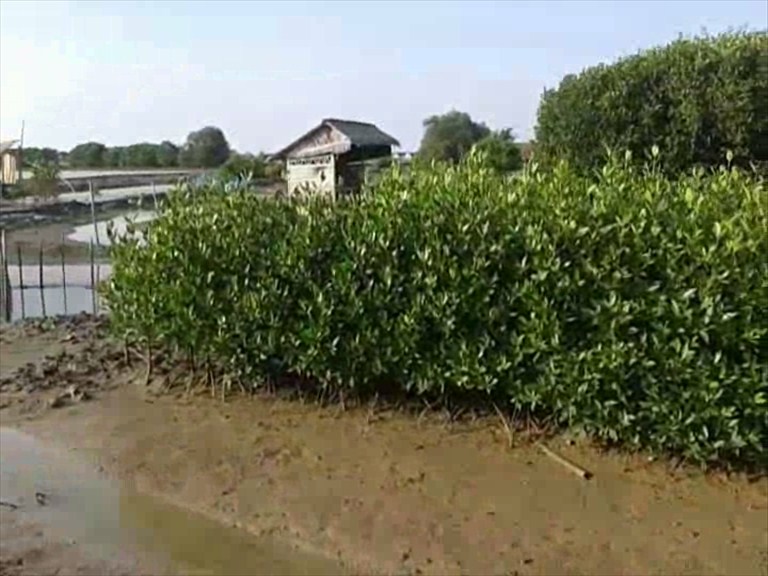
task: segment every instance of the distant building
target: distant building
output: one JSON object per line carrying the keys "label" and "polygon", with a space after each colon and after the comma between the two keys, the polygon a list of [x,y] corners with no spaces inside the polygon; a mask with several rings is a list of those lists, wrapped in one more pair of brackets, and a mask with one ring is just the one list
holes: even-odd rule
{"label": "distant building", "polygon": [[285,160],[287,191],[289,195],[304,191],[325,194],[335,197],[352,194],[359,191],[366,179],[366,168],[377,163],[372,161],[393,158],[393,147],[399,147],[399,142],[370,123],[335,119],[324,119],[320,124],[273,156],[274,159]]}
{"label": "distant building", "polygon": [[16,184],[19,180],[21,175],[21,151],[17,144],[17,140],[0,141],[0,184],[4,188],[8,186]]}

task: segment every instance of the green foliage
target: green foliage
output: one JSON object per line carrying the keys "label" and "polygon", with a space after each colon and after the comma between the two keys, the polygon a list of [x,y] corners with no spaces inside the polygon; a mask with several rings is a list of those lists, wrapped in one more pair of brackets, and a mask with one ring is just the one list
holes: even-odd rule
{"label": "green foliage", "polygon": [[107,149],[105,145],[97,142],[87,142],[89,143],[80,144],[74,147],[68,154],[68,162],[71,168],[91,168],[104,167],[106,164],[106,153]]}
{"label": "green foliage", "polygon": [[156,153],[157,165],[166,168],[178,166],[179,160],[179,154],[180,150],[178,146],[169,141],[163,141],[157,148]]}
{"label": "green foliage", "polygon": [[432,116],[424,121],[425,132],[418,153],[421,158],[427,161],[435,160],[456,163],[465,157],[476,143],[491,134],[490,129],[483,124],[474,122],[468,114],[454,110],[442,115]]}
{"label": "green foliage", "polygon": [[483,154],[489,167],[502,174],[508,174],[520,170],[523,166],[523,162],[521,149],[519,145],[515,143],[514,137],[510,129],[505,129],[493,133],[479,141],[474,147],[479,153]]}
{"label": "green foliage", "polygon": [[25,195],[35,196],[43,198],[49,198],[55,196],[58,192],[60,170],[58,164],[51,162],[42,162],[31,167],[32,175],[28,179],[23,182],[23,191]]}
{"label": "green foliage", "polygon": [[124,147],[112,147],[107,149],[105,153],[105,165],[114,168],[140,168],[173,167],[178,165],[179,148],[170,142],[166,141],[160,144],[144,143],[135,144]]}
{"label": "green foliage", "polygon": [[764,182],[734,168],[671,179],[612,159],[595,178],[583,177],[565,165],[540,173],[534,165],[512,180],[502,177],[474,154],[458,167],[412,165],[407,175],[396,166],[371,191],[355,201],[333,202],[318,198],[272,201],[213,185],[203,190],[177,189],[147,234],[126,238],[113,246],[113,270],[106,293],[114,328],[125,338],[189,352],[252,384],[286,373],[304,376],[324,387],[370,393],[384,386],[431,398],[483,394],[512,409],[545,417],[564,427],[578,427],[607,442],[679,454],[696,461],[765,464],[768,447],[768,207]]}
{"label": "green foliage", "polygon": [[36,165],[45,164],[58,164],[60,159],[60,152],[51,148],[41,148],[29,147],[23,149],[23,163],[25,168],[30,168]]}
{"label": "green foliage", "polygon": [[263,155],[255,156],[251,154],[239,154],[233,153],[219,170],[219,176],[225,179],[232,180],[241,178],[249,179],[266,178],[266,173],[267,164]]}
{"label": "green foliage", "polygon": [[220,166],[226,162],[230,155],[230,148],[222,131],[215,127],[206,127],[200,130],[190,133],[185,144],[180,153],[179,161],[182,166],[189,167],[211,168]]}
{"label": "green foliage", "polygon": [[678,40],[665,47],[648,50],[609,65],[591,67],[580,74],[566,76],[557,89],[545,91],[539,108],[536,132],[537,159],[555,163],[564,159],[581,170],[590,170],[604,164],[606,147],[615,150],[629,150],[638,161],[644,161],[646,152],[656,146],[664,152],[659,159],[660,166],[672,174],[684,172],[697,165],[714,166],[722,164],[730,150],[735,165],[746,166],[751,162],[768,163],[768,32],[728,33],[717,36]]}

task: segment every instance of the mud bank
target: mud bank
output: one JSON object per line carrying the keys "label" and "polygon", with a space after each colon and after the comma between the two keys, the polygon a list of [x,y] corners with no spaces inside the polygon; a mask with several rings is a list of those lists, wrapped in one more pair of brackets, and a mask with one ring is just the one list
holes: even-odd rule
{"label": "mud bank", "polygon": [[216,521],[222,526],[234,526],[257,538],[266,538],[353,573],[410,574],[768,574],[768,481],[679,469],[635,455],[601,453],[585,442],[555,438],[549,445],[595,474],[591,481],[582,480],[521,439],[512,450],[496,419],[452,423],[431,412],[418,418],[393,410],[370,406],[342,409],[281,399],[273,395],[212,399],[207,392],[186,393],[183,387],[168,390],[168,370],[159,369],[148,387],[143,365],[136,359],[127,364],[121,348],[107,341],[102,324],[86,318],[54,326],[30,325],[0,329],[0,423],[81,458],[113,482]]}

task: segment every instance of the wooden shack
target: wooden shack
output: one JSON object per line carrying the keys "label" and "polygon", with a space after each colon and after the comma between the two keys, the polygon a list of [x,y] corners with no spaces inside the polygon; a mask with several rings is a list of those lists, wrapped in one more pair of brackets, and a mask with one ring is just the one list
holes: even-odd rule
{"label": "wooden shack", "polygon": [[21,151],[16,140],[0,141],[0,184],[4,187],[14,185],[20,180],[21,164]]}
{"label": "wooden shack", "polygon": [[336,197],[353,194],[359,191],[365,180],[366,165],[372,161],[392,157],[394,147],[399,147],[399,141],[382,131],[373,124],[362,122],[329,118],[324,120],[318,125],[272,157],[286,162],[286,175],[287,193],[291,195],[299,193],[318,193]]}

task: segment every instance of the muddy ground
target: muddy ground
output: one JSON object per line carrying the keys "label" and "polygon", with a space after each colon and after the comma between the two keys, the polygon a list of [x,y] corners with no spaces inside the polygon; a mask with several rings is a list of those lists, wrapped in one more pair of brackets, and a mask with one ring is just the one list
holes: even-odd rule
{"label": "muddy ground", "polygon": [[[586,481],[545,455],[528,439],[515,435],[513,448],[497,418],[485,417],[454,422],[436,411],[415,415],[380,405],[338,407],[285,399],[273,394],[233,394],[223,400],[198,387],[188,393],[184,385],[167,389],[176,366],[158,366],[148,386],[144,364],[132,356],[127,364],[122,348],[109,342],[100,323],[86,317],[53,325],[29,324],[0,328],[0,423],[79,457],[110,482],[217,521],[223,530],[234,527],[258,542],[266,538],[307,555],[301,566],[304,573],[321,573],[335,565],[339,572],[390,574],[598,574],[768,575],[768,480],[681,468],[643,456],[601,452],[587,442],[562,436],[546,440],[550,447],[593,473]],[[1,507],[0,524],[5,533],[0,550],[1,576],[47,573],[142,573],[141,565],[104,565],[103,560],[84,559],[79,544],[46,538],[46,527],[24,522],[24,510]],[[179,557],[199,552],[200,544],[180,543]],[[265,559],[273,573],[292,569]],[[207,573],[228,573],[212,567]]]}

